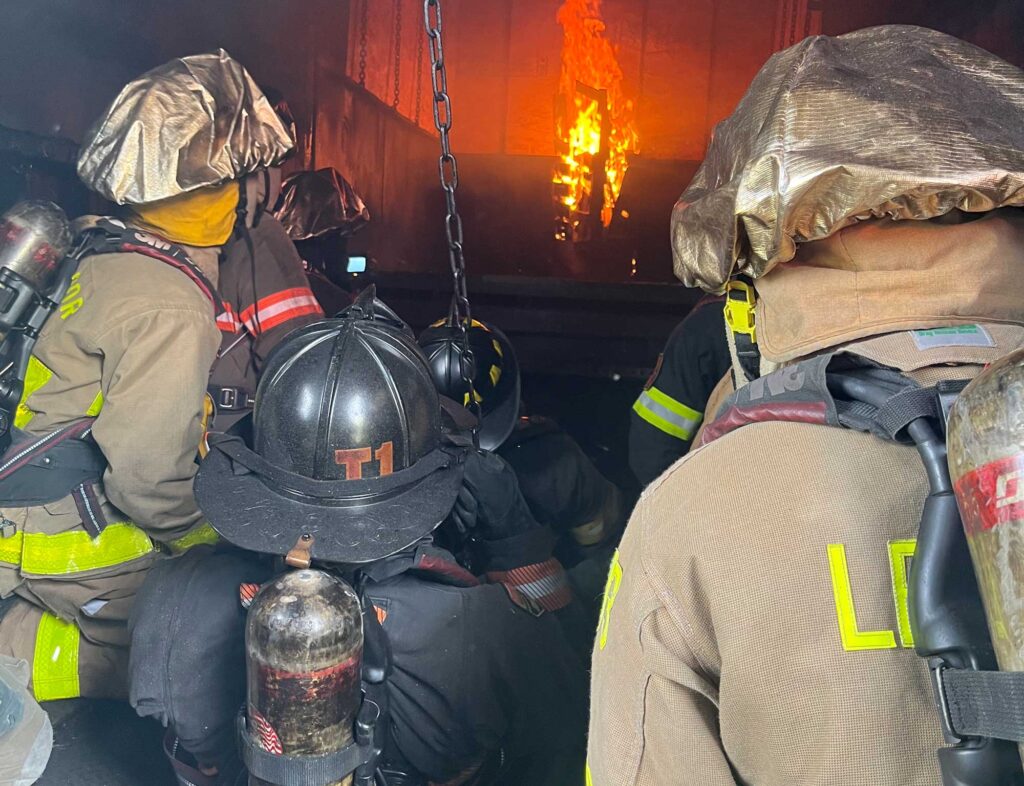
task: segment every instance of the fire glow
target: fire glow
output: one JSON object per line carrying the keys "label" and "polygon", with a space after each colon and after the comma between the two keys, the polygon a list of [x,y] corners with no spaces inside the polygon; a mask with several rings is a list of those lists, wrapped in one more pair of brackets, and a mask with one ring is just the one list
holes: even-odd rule
{"label": "fire glow", "polygon": [[[560,159],[553,176],[555,198],[560,208],[561,229],[558,236],[564,239],[571,232],[574,238],[586,237],[585,219],[598,212],[602,227],[609,225],[628,165],[627,156],[638,149],[638,136],[633,122],[634,104],[622,93],[623,74],[612,45],[605,35],[606,26],[601,14],[601,0],[564,0],[556,19],[563,29],[563,42],[559,93],[560,109],[556,113],[556,132]],[[600,202],[592,197],[596,185],[601,190]]]}

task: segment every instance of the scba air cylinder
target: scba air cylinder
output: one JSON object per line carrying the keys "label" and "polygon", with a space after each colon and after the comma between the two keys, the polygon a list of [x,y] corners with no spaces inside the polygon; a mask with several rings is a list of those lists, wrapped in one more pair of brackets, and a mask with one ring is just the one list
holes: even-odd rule
{"label": "scba air cylinder", "polygon": [[1002,671],[1024,671],[1024,349],[1010,354],[990,366],[969,385],[959,397],[952,410],[947,437],[949,467],[999,667]]}
{"label": "scba air cylinder", "polygon": [[[338,751],[353,740],[353,724],[361,702],[360,682],[363,641],[361,608],[357,595],[349,585],[334,576],[321,571],[309,569],[285,572],[263,586],[249,609],[246,631],[247,672],[247,728],[258,747],[275,755],[320,755]],[[250,786],[273,786],[277,784],[250,775]],[[350,786],[352,776],[332,782],[331,786]]]}

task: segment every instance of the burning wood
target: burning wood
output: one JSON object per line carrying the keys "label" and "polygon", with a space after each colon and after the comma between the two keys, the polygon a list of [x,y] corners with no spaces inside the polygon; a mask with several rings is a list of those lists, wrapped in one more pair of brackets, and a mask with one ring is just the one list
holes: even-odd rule
{"label": "burning wood", "polygon": [[553,175],[554,195],[559,209],[557,238],[587,239],[591,230],[610,224],[614,207],[628,166],[627,155],[637,151],[638,137],[633,121],[634,107],[632,100],[625,97],[622,88],[623,75],[613,47],[604,34],[606,26],[601,16],[601,0],[565,0],[556,17],[564,32],[558,107],[556,113],[556,131],[560,160]]}

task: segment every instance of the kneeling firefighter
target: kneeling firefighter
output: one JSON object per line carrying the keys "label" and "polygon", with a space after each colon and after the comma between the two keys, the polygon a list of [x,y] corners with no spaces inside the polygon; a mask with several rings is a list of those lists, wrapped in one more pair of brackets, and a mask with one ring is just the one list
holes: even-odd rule
{"label": "kneeling firefighter", "polygon": [[[552,538],[530,516],[510,470],[493,455],[476,453],[443,411],[423,357],[406,327],[378,301],[365,296],[341,316],[294,332],[273,352],[258,390],[249,449],[241,436],[213,434],[197,482],[197,497],[211,522],[228,541],[258,554],[222,548],[193,551],[152,571],[133,616],[132,701],[140,713],[157,717],[172,728],[169,750],[182,783],[233,783],[240,767],[234,742],[237,712],[246,695],[242,674],[246,657],[249,683],[241,751],[254,783],[334,784],[355,770],[356,783],[419,784],[568,784],[581,783],[585,669],[556,617],[572,607],[571,594],[551,556]],[[470,534],[478,571],[496,583],[486,583],[459,563],[440,541],[458,542],[462,531]],[[352,597],[335,576],[353,588],[363,608],[362,625],[323,607],[323,592],[351,609]],[[365,640],[362,662],[363,709],[352,707],[351,676],[361,635]],[[239,584],[246,599],[254,597],[243,647],[244,612],[238,602]],[[290,566],[319,568],[283,574],[275,556]],[[310,756],[330,754],[330,766],[314,762]]]}
{"label": "kneeling firefighter", "polygon": [[217,537],[204,521],[191,493],[208,377],[220,340],[215,319],[223,309],[216,288],[218,250],[231,234],[239,192],[238,180],[256,169],[277,163],[293,142],[243,67],[222,52],[173,60],[127,85],[85,139],[77,166],[85,184],[127,209],[126,218],[85,220],[46,323],[8,331],[7,340],[38,337],[23,364],[4,365],[18,377],[5,387],[21,391],[13,419],[13,443],[0,461],[0,653],[32,662],[32,688],[37,699],[124,695],[128,636],[126,623],[135,593],[156,556]]}
{"label": "kneeling firefighter", "polygon": [[[945,458],[944,415],[972,402],[953,402],[965,384],[1002,355],[1024,348],[1024,212],[1020,208],[1024,167],[1024,151],[1024,72],[944,34],[918,28],[880,27],[835,38],[813,37],[773,57],[715,136],[707,158],[673,213],[676,267],[683,282],[713,291],[747,290],[757,361],[733,367],[740,385],[705,428],[699,444],[648,488],[633,515],[609,575],[595,652],[588,761],[593,786],[650,783],[785,786],[900,784],[962,786],[1022,783],[1014,746],[991,739],[994,715],[962,713],[966,667],[994,668],[965,552],[952,562],[959,525]],[[957,462],[957,421],[950,436],[955,478],[970,477],[969,461]],[[1013,502],[1017,486],[1004,480],[1001,495]],[[937,718],[933,682],[945,717]],[[872,145],[884,132],[890,144]]]}
{"label": "kneeling firefighter", "polygon": [[436,321],[417,339],[428,361],[434,382],[441,395],[473,409],[474,402],[480,414],[479,442],[481,449],[497,452],[514,470],[533,517],[559,535],[569,534],[578,555],[593,554],[586,550],[611,542],[620,532],[627,511],[620,490],[602,475],[576,441],[552,420],[537,416],[520,416],[520,372],[515,349],[508,337],[496,325],[475,319],[467,331],[468,357],[464,357],[460,332],[449,319]]}

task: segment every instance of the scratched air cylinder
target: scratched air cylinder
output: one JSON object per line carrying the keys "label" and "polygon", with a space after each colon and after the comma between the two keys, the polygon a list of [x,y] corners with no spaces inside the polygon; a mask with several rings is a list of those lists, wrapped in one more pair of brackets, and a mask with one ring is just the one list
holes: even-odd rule
{"label": "scratched air cylinder", "polygon": [[990,366],[967,387],[954,404],[948,428],[948,463],[999,666],[1002,671],[1024,671],[1024,349],[1010,354]]}
{"label": "scratched air cylinder", "polygon": [[[283,573],[262,587],[249,609],[246,630],[247,674],[247,726],[259,746],[271,753],[290,755],[324,754],[338,750],[353,740],[353,724],[361,702],[360,681],[363,640],[361,609],[357,595],[344,581],[322,571],[305,569]],[[250,775],[249,786],[278,786]],[[350,786],[352,776],[333,782],[330,786]]]}

